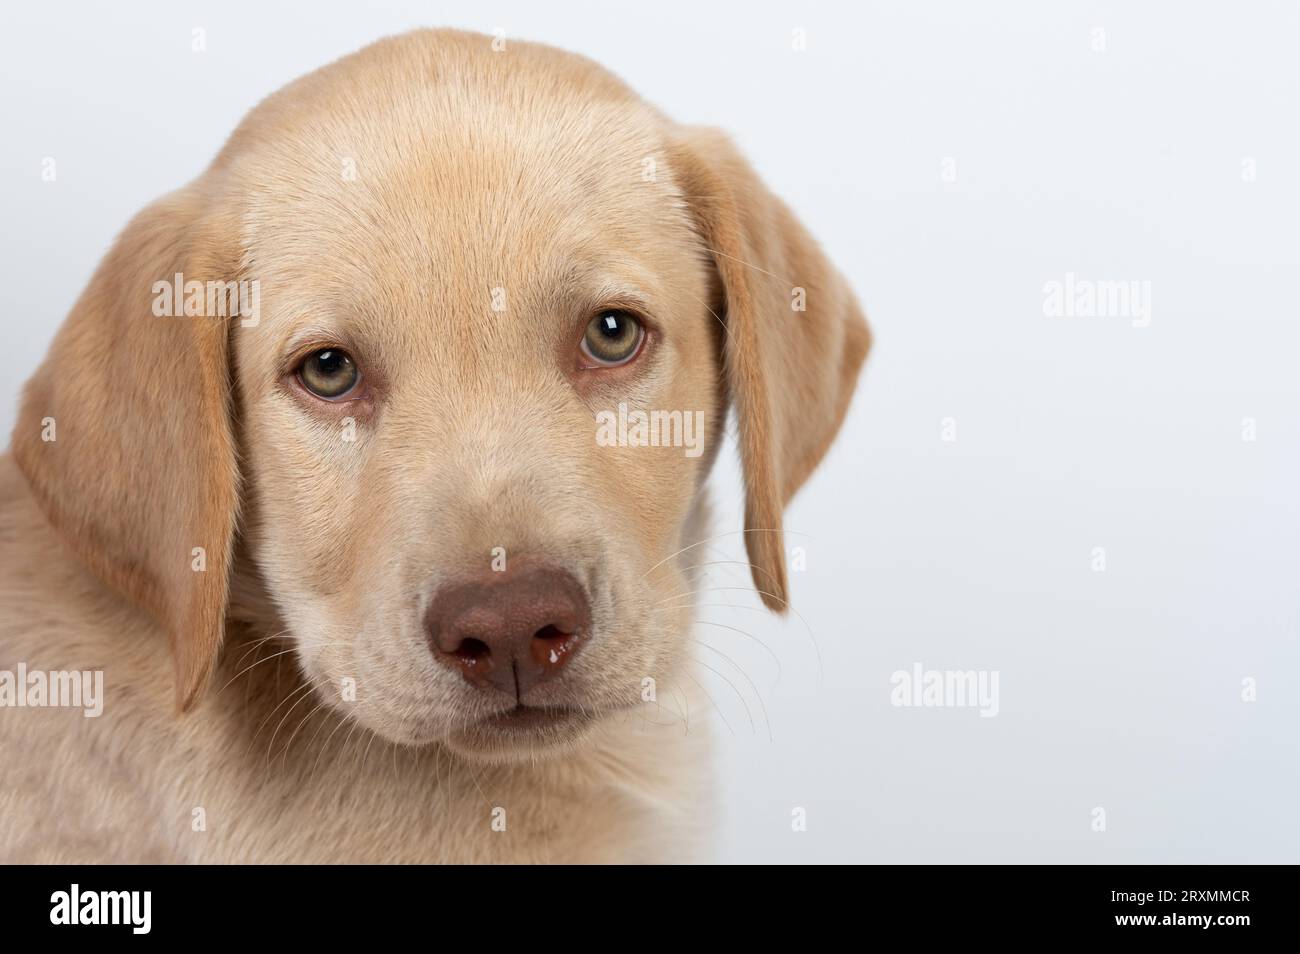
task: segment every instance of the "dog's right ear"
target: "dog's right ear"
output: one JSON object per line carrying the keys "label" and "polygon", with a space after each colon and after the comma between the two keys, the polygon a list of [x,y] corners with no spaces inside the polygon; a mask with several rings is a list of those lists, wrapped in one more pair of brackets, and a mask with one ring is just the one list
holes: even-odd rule
{"label": "dog's right ear", "polygon": [[238,501],[236,452],[230,417],[229,318],[185,316],[185,300],[173,301],[164,315],[154,314],[162,283],[235,279],[234,267],[220,251],[223,228],[203,215],[206,203],[198,185],[171,194],[142,211],[118,238],[57,335],[44,362],[28,384],[12,440],[15,459],[50,522],[95,573],[158,619],[169,635],[176,672],[176,699],[182,712],[191,706],[208,679],[222,638]]}

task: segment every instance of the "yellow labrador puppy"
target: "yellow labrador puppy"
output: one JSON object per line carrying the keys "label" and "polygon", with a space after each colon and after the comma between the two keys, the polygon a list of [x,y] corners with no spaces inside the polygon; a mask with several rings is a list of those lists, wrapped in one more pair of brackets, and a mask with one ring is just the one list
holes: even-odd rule
{"label": "yellow labrador puppy", "polygon": [[141,211],[106,256],[28,387],[0,480],[0,762],[0,861],[595,862],[699,857],[709,812],[706,733],[687,715],[693,582],[709,536],[703,487],[732,409],[746,478],[746,542],[756,588],[774,611],[787,604],[781,510],[823,456],[843,417],[870,339],[852,292],[798,222],[718,132],[673,124],[596,64],[566,52],[459,32],[424,31],[383,41],[293,83],[257,107],[199,179]]}

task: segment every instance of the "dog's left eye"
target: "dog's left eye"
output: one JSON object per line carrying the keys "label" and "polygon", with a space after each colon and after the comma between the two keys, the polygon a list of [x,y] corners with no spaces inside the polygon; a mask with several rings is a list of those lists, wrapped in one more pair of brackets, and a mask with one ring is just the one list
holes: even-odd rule
{"label": "dog's left eye", "polygon": [[313,394],[325,400],[340,400],[355,388],[360,377],[360,372],[352,358],[344,351],[334,348],[317,351],[307,356],[298,369],[298,377],[305,388]]}
{"label": "dog's left eye", "polygon": [[589,322],[580,346],[583,356],[599,367],[614,367],[628,363],[637,355],[645,336],[644,327],[638,318],[628,312],[619,310],[609,310],[599,314]]}

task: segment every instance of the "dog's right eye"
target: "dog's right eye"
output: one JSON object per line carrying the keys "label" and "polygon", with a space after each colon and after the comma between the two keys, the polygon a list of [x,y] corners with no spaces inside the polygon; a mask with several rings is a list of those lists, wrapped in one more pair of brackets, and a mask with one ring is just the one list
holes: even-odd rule
{"label": "dog's right eye", "polygon": [[352,358],[344,351],[334,348],[330,348],[314,352],[306,357],[297,371],[299,380],[308,391],[320,398],[333,401],[340,400],[354,390],[360,378],[360,372]]}

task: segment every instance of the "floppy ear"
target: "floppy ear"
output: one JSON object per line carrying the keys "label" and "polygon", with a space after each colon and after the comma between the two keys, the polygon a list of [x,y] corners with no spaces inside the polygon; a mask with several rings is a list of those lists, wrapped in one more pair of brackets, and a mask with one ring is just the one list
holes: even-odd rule
{"label": "floppy ear", "polygon": [[842,421],[871,340],[865,319],[848,285],[785,204],[769,192],[728,139],[716,130],[694,127],[677,128],[670,158],[698,231],[715,264],[725,310],[724,365],[730,399],[735,408],[746,491],[746,543],[755,583],[767,607],[781,612],[788,602],[781,514],[785,506],[824,455]]}
{"label": "floppy ear", "polygon": [[195,186],[169,195],[138,214],[114,244],[57,335],[44,362],[28,384],[13,437],[14,456],[48,519],[93,571],[159,620],[170,638],[177,679],[176,698],[181,711],[190,708],[211,671],[222,637],[238,497],[236,457],[229,416],[228,318],[184,317],[184,301],[174,301],[168,315],[154,315],[155,282],[171,283],[178,272],[187,280],[232,279],[211,241],[218,230],[202,219],[203,202]]}

